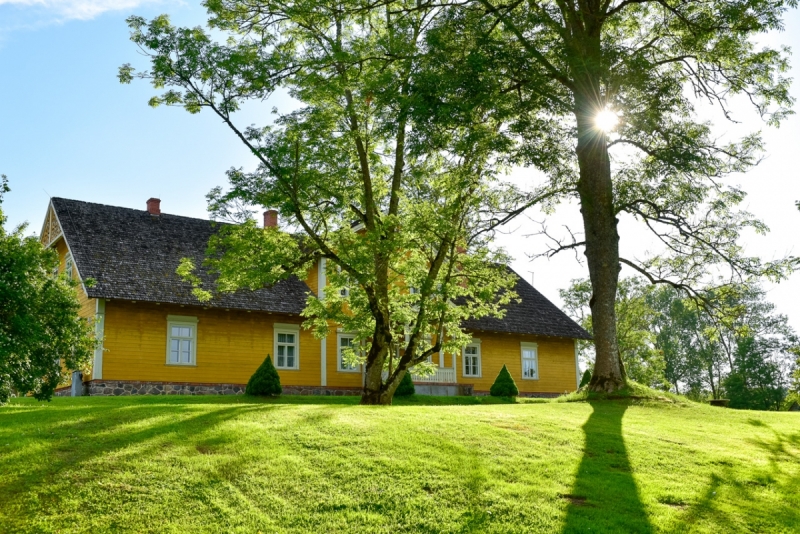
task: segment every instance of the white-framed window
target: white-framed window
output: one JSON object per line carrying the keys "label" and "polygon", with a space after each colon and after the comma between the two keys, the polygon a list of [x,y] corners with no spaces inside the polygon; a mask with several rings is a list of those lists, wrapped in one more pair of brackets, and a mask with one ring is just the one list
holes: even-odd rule
{"label": "white-framed window", "polygon": [[299,325],[293,324],[289,324],[275,323],[274,328],[274,356],[275,367],[279,369],[299,369]]}
{"label": "white-framed window", "polygon": [[64,269],[65,274],[68,279],[72,279],[73,277],[74,264],[73,259],[71,253],[67,253],[65,260],[65,271]]}
{"label": "white-framed window", "polygon": [[522,378],[536,380],[539,378],[538,367],[538,345],[535,343],[527,343],[523,342],[521,345],[522,373]]}
{"label": "white-framed window", "polygon": [[337,334],[337,370],[341,372],[360,372],[360,365],[356,364],[352,365],[348,364],[344,359],[344,351],[347,349],[354,349],[357,345],[355,339],[356,339],[354,334],[342,333]]}
{"label": "white-framed window", "polygon": [[468,377],[481,377],[481,345],[479,340],[473,339],[473,342],[465,346],[462,351],[463,367],[463,376]]}
{"label": "white-framed window", "polygon": [[167,365],[196,365],[196,357],[197,325],[198,321],[197,317],[168,315],[167,326]]}

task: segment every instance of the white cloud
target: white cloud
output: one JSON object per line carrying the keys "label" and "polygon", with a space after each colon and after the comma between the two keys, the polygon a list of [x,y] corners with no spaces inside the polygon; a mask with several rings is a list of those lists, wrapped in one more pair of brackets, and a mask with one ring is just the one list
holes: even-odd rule
{"label": "white cloud", "polygon": [[62,20],[89,20],[103,13],[111,11],[129,10],[147,4],[161,3],[161,0],[0,0],[0,6],[6,5],[23,9],[28,8],[40,14],[45,14],[55,19]]}

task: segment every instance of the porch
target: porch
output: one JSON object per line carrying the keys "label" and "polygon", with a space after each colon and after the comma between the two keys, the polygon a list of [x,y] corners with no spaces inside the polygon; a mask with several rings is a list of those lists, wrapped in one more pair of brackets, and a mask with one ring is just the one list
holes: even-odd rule
{"label": "porch", "polygon": [[[421,376],[412,372],[411,376],[415,386],[416,394],[423,395],[448,396],[472,396],[473,392],[473,384],[458,384],[457,379],[456,370],[451,367],[437,367],[433,375]],[[388,377],[388,372],[384,372],[384,379]]]}

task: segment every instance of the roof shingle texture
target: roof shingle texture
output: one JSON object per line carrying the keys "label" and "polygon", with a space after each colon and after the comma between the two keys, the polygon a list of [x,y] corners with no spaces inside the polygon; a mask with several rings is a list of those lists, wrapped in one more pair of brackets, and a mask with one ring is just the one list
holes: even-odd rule
{"label": "roof shingle texture", "polygon": [[[201,267],[208,240],[220,225],[207,220],[164,214],[154,216],[144,211],[53,197],[52,203],[82,279],[93,278],[98,282],[86,290],[89,297],[194,305],[202,304],[193,296],[191,284],[181,280],[175,272],[182,258],[193,258],[204,288],[211,288],[212,279]],[[254,291],[244,290],[218,296],[203,305],[210,307],[298,314],[304,309],[309,287],[295,276],[269,287]]]}
{"label": "roof shingle texture", "polygon": [[[205,288],[213,287],[213,278],[201,268],[208,240],[220,225],[207,220],[164,214],[154,216],[145,211],[53,197],[52,203],[82,279],[93,278],[97,284],[86,288],[89,297],[194,305],[201,304],[193,295],[191,285],[181,280],[175,272],[182,258],[187,257],[193,259]],[[512,270],[516,279],[515,290],[522,302],[508,304],[504,318],[482,318],[465,321],[463,327],[470,330],[588,339],[589,334]],[[261,311],[298,315],[303,311],[310,288],[301,280],[293,276],[268,288],[217,295],[212,301],[202,304],[209,307]]]}
{"label": "roof shingle texture", "polygon": [[519,302],[513,301],[504,307],[506,312],[503,318],[489,317],[467,320],[462,325],[466,330],[540,335],[551,337],[559,337],[583,339],[591,339],[590,334],[551,302],[509,267],[510,272],[516,277],[516,284],[514,290],[519,298]]}

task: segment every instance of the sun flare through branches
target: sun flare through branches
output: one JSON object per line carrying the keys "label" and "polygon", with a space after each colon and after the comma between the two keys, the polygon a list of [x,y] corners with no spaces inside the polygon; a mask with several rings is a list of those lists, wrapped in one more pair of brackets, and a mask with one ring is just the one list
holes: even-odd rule
{"label": "sun flare through branches", "polygon": [[595,117],[595,126],[600,130],[606,133],[612,132],[615,129],[619,122],[619,117],[617,113],[608,108],[605,108],[597,113]]}

